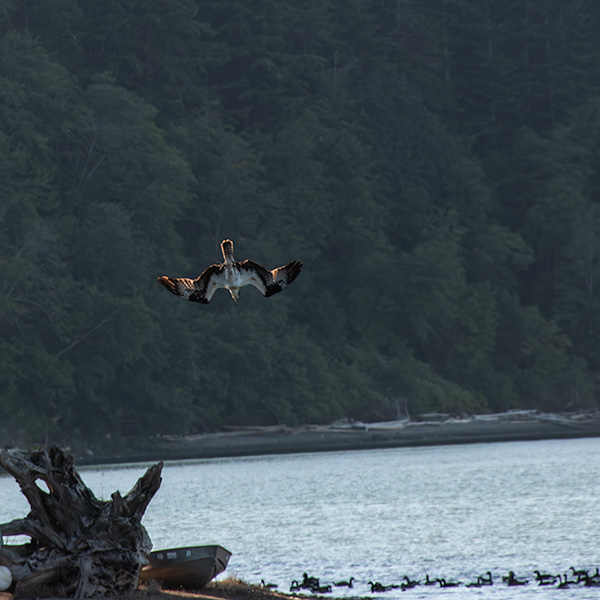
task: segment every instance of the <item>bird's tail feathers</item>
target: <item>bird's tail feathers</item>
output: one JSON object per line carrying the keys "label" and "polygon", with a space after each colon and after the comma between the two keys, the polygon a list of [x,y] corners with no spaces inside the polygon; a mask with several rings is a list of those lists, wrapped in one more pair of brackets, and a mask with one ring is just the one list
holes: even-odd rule
{"label": "bird's tail feathers", "polygon": [[233,243],[230,239],[226,239],[221,242],[221,246],[223,257],[225,263],[229,264],[234,262],[233,247]]}

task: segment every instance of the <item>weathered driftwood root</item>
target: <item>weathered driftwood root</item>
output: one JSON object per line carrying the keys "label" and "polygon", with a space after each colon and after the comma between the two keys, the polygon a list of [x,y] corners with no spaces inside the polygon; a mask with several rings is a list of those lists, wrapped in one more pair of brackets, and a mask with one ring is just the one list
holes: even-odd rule
{"label": "weathered driftwood root", "polygon": [[162,462],[150,467],[128,494],[122,497],[118,491],[112,494],[110,501],[98,500],[81,479],[74,467],[72,456],[65,456],[60,448],[52,447],[25,454],[20,452],[0,450],[0,465],[17,480],[31,507],[31,512],[24,518],[0,525],[3,536],[25,535],[31,537],[31,542],[23,545],[3,545],[0,563],[10,568],[16,583],[14,593],[15,597],[42,597],[61,596],[80,598],[128,594],[137,588],[141,568],[147,564],[152,542],[141,522],[142,516],[161,483]]}

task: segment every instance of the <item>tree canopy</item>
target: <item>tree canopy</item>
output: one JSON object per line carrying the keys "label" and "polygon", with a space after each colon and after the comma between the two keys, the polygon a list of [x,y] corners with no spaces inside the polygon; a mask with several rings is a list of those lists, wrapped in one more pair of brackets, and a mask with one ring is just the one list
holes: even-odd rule
{"label": "tree canopy", "polygon": [[[0,174],[0,431],[6,443],[28,444],[46,441],[72,446],[117,448],[129,436],[207,432],[225,425],[324,422],[343,417],[368,420],[394,418],[399,397],[407,398],[409,411],[496,411],[523,406],[551,410],[598,407],[600,304],[600,53],[600,4],[587,0],[470,0],[338,1],[138,0],[94,2],[87,0],[5,0],[0,11]],[[219,241],[233,238],[238,259],[250,258],[272,268],[300,258],[305,264],[300,278],[283,294],[266,299],[246,287],[237,306],[222,292],[207,306],[178,301],[156,284],[157,275],[195,276],[220,257]]]}

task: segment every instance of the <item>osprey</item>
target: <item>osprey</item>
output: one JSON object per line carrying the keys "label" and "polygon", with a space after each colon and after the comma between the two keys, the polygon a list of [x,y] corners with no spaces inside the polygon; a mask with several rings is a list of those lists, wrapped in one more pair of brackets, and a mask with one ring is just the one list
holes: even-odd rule
{"label": "osprey", "polygon": [[159,277],[158,281],[171,292],[187,300],[206,304],[210,302],[216,290],[223,287],[228,290],[233,298],[237,302],[241,287],[251,285],[258,289],[266,298],[284,290],[301,272],[302,262],[295,260],[286,265],[274,269],[270,271],[254,261],[248,260],[241,262],[234,260],[233,251],[233,242],[228,239],[221,242],[221,248],[223,255],[223,263],[210,265],[197,279],[181,278],[173,278],[166,276]]}

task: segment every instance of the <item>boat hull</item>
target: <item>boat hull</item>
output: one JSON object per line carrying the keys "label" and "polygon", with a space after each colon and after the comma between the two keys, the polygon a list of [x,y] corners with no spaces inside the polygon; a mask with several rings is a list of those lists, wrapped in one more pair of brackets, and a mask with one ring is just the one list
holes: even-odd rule
{"label": "boat hull", "polygon": [[160,582],[164,588],[172,588],[200,589],[225,569],[228,563],[231,553],[223,547],[216,545],[165,549],[151,552],[149,564],[142,569],[140,576],[140,581],[156,580]]}

